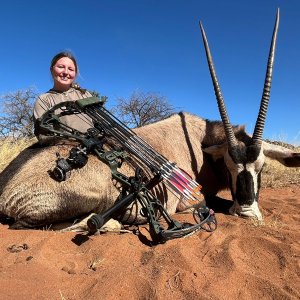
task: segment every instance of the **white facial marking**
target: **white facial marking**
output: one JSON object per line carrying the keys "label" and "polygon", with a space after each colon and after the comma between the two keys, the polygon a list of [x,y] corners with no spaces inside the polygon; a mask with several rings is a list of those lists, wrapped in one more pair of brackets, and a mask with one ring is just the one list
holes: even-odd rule
{"label": "white facial marking", "polygon": [[252,175],[254,186],[254,191],[256,195],[258,191],[258,175],[262,168],[264,164],[265,158],[264,153],[263,155],[263,150],[261,149],[258,157],[256,161],[255,162],[246,164],[246,170]]}
{"label": "white facial marking", "polygon": [[229,213],[236,216],[240,216],[252,218],[256,218],[258,220],[262,220],[263,218],[261,213],[259,209],[257,201],[254,201],[252,205],[244,205],[240,206],[236,201],[229,210]]}
{"label": "white facial marking", "polygon": [[244,168],[243,164],[236,164],[232,159],[228,152],[226,152],[226,153],[224,156],[224,160],[228,170],[230,172],[232,181],[232,187],[234,194],[236,191],[236,186],[238,174],[244,170]]}

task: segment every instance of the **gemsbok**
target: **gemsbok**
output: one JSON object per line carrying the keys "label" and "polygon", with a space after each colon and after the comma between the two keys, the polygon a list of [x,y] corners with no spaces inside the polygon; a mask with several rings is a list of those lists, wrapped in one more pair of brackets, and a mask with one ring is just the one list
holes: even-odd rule
{"label": "gemsbok", "polygon": [[[278,10],[271,44],[263,93],[259,111],[253,135],[246,134],[243,126],[232,126],[229,120],[217,78],[207,40],[202,24],[200,26],[205,47],[210,72],[212,79],[222,121],[210,121],[188,113],[180,113],[158,122],[133,130],[137,134],[155,149],[169,160],[176,162],[178,166],[190,173],[202,186],[202,192],[205,198],[215,196],[219,191],[230,188],[232,195],[233,205],[229,212],[237,215],[262,219],[258,204],[261,176],[266,157],[276,160],[288,167],[300,167],[300,154],[286,148],[263,141],[263,133],[270,92],[275,49],[279,20],[279,10]],[[10,228],[30,228],[43,226],[71,219],[78,218],[93,213],[100,213],[113,205],[119,194],[119,190],[112,180],[110,168],[91,154],[86,165],[80,169],[73,170],[69,179],[59,183],[49,176],[49,170],[54,167],[57,152],[66,156],[71,147],[67,143],[43,148],[34,146],[28,148],[21,152],[6,168],[0,175],[0,214],[11,217],[14,221]],[[162,181],[153,191],[164,204],[171,215],[181,208],[180,200],[172,194]],[[122,220],[132,223],[146,221],[140,214],[135,202],[124,212]],[[134,171],[128,165],[124,164],[120,171],[126,174],[130,174]]]}

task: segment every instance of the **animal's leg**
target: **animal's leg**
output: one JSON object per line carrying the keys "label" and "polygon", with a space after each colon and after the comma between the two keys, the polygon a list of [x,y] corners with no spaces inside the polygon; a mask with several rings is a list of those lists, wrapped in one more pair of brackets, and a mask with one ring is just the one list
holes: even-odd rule
{"label": "animal's leg", "polygon": [[[85,232],[89,231],[89,229],[87,225],[87,221],[89,220],[91,216],[95,215],[95,213],[90,214],[90,215],[79,222],[75,224],[61,230],[59,231],[64,232],[70,232],[68,231],[75,232]],[[130,232],[130,231],[122,229],[122,225],[117,221],[113,219],[109,219],[99,230],[101,232]]]}

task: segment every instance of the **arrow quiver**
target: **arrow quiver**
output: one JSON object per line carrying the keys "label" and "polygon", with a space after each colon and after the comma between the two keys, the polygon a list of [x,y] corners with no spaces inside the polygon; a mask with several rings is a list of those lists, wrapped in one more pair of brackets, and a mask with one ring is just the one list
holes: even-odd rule
{"label": "arrow quiver", "polygon": [[[42,133],[51,136],[78,141],[81,146],[71,149],[69,157],[65,159],[58,156],[56,168],[52,171],[52,176],[59,181],[67,180],[72,169],[83,167],[87,162],[88,154],[93,153],[103,162],[110,166],[112,178],[121,183],[122,189],[119,197],[113,206],[103,213],[91,217],[88,221],[89,232],[94,232],[101,227],[116,213],[122,208],[126,207],[134,201],[138,201],[141,205],[141,215],[148,218],[151,236],[154,242],[160,243],[170,239],[182,237],[202,229],[212,232],[217,228],[217,222],[213,211],[205,206],[195,209],[194,216],[197,224],[181,223],[172,219],[158,198],[153,195],[150,190],[163,180],[168,188],[183,199],[187,200],[202,201],[202,197],[200,193],[201,186],[189,177],[187,173],[169,161],[138,136],[122,122],[104,108],[105,97],[98,98],[92,97],[73,101],[67,101],[56,105],[43,114],[39,121],[39,125]],[[61,122],[60,118],[69,115],[80,115],[91,119],[94,126],[83,133]],[[135,161],[135,176],[129,177],[118,171],[124,161],[130,162]],[[148,169],[153,176],[149,180],[145,180],[141,167]],[[116,145],[108,150],[104,149],[108,138],[113,139]],[[164,218],[167,228],[163,227],[157,217],[157,213]]]}

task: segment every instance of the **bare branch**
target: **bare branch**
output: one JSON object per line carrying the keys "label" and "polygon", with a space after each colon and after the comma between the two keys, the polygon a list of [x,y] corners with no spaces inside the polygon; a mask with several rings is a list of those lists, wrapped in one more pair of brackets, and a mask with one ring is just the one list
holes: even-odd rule
{"label": "bare branch", "polygon": [[156,93],[148,93],[136,91],[131,95],[128,99],[122,98],[117,99],[117,105],[112,108],[112,112],[117,116],[126,124],[131,127],[140,127],[148,124],[153,123],[168,117],[175,112],[174,107],[168,102],[167,98]]}
{"label": "bare branch", "polygon": [[34,101],[37,97],[37,93],[34,88],[29,88],[25,90],[20,90],[6,94],[1,96],[0,101],[0,136],[5,137],[9,136],[14,138],[29,137],[29,138],[34,136],[33,129],[33,109]]}

